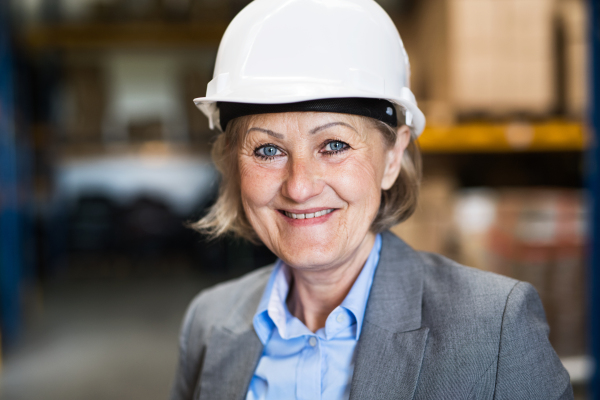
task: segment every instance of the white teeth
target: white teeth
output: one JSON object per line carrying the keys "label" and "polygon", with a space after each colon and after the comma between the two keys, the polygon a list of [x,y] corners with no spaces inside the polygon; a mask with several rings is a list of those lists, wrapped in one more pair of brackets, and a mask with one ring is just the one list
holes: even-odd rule
{"label": "white teeth", "polygon": [[285,215],[289,217],[289,218],[298,219],[309,219],[322,216],[332,212],[335,209],[326,209],[328,210],[323,210],[313,213],[300,214],[296,214],[285,211],[284,210]]}

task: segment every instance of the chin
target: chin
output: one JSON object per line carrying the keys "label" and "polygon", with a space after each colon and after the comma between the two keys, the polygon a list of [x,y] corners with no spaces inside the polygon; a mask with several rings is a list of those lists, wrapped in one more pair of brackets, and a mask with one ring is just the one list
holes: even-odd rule
{"label": "chin", "polygon": [[285,262],[290,266],[296,268],[308,269],[334,265],[342,259],[345,253],[349,251],[347,243],[341,243],[337,237],[325,234],[321,235],[316,234],[306,236],[290,238],[282,243],[273,251]]}
{"label": "chin", "polygon": [[303,269],[307,270],[312,269],[319,269],[323,267],[332,266],[339,258],[339,252],[330,250],[332,249],[319,251],[319,249],[309,248],[304,250],[289,252],[291,251],[283,251],[280,257],[286,264],[295,269]]}

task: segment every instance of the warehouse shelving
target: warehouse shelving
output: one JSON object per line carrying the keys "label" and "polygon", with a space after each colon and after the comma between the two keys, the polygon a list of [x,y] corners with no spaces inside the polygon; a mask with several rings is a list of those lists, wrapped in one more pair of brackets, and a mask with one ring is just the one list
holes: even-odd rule
{"label": "warehouse shelving", "polygon": [[501,152],[524,151],[582,151],[585,147],[586,141],[585,130],[582,123],[568,121],[555,120],[551,121],[530,123],[526,122],[503,123],[481,122],[457,124],[445,127],[427,126],[419,140],[420,145],[423,152],[457,153],[470,152]]}
{"label": "warehouse shelving", "polygon": [[199,23],[129,22],[126,23],[100,23],[40,25],[29,28],[23,34],[22,39],[26,46],[33,50],[55,49],[60,50],[86,50],[111,49],[130,46],[159,48],[164,47],[211,46],[217,46],[228,24],[221,22]]}
{"label": "warehouse shelving", "polygon": [[[76,51],[93,50],[102,50],[133,47],[171,48],[216,47],[226,28],[226,23],[215,21],[208,23],[189,23],[148,22],[64,24],[35,26],[26,30],[20,38],[31,51],[53,50]],[[586,134],[583,124],[578,121],[552,119],[544,121],[528,122],[493,122],[487,121],[462,123],[446,126],[428,126],[418,141],[424,153],[504,152],[543,151],[583,151],[586,146]]]}

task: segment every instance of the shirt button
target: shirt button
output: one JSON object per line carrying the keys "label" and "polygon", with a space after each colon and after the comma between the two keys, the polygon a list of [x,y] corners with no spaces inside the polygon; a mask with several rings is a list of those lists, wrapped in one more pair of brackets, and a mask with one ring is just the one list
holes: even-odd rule
{"label": "shirt button", "polygon": [[338,323],[341,323],[345,321],[345,316],[342,314],[338,314],[337,318],[336,319]]}
{"label": "shirt button", "polygon": [[314,337],[310,337],[309,342],[309,344],[313,347],[315,347],[317,343],[317,339]]}

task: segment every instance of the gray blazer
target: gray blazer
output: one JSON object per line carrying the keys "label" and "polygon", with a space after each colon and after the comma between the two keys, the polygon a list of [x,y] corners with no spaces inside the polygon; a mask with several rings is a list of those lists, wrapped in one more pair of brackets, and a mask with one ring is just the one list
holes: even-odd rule
{"label": "gray blazer", "polygon": [[[385,232],[378,266],[368,301],[362,332],[356,349],[354,374],[351,385],[350,399],[528,399],[572,399],[573,395],[568,374],[548,341],[548,327],[539,297],[531,285],[508,278],[462,266],[438,255],[416,252],[390,232]],[[265,267],[236,280],[224,283],[202,292],[192,302],[185,317],[180,340],[180,359],[171,395],[171,400],[240,400],[244,399],[254,371],[262,352],[262,344],[253,330],[252,320],[273,267]]]}

